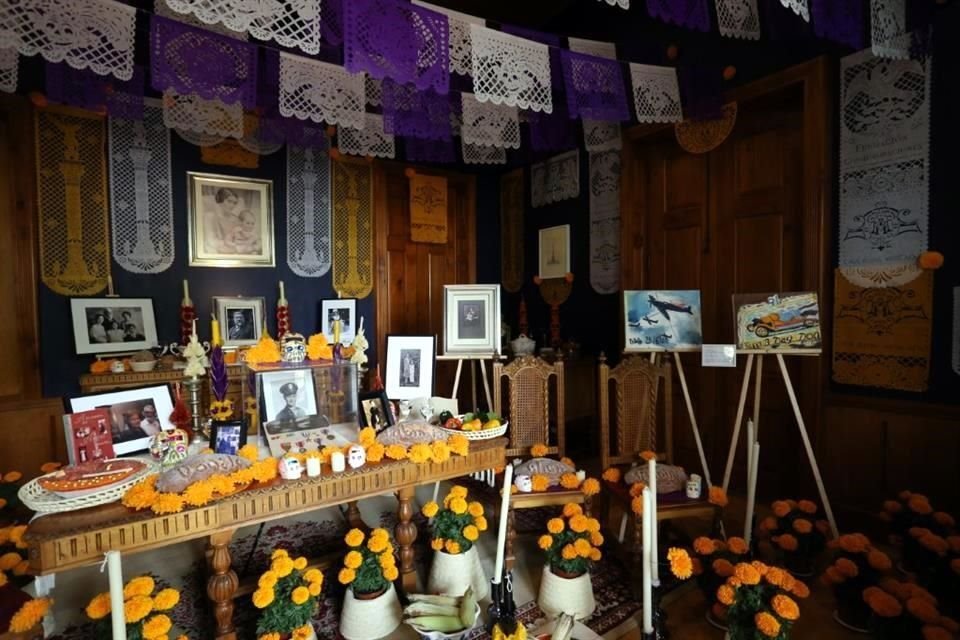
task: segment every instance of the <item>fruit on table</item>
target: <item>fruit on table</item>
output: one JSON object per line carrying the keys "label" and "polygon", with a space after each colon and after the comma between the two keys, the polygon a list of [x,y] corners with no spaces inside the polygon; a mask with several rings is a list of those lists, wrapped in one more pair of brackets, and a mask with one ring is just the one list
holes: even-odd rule
{"label": "fruit on table", "polygon": [[501,421],[495,418],[489,420],[482,425],[482,430],[494,429],[501,426]]}
{"label": "fruit on table", "polygon": [[462,421],[455,417],[449,417],[443,424],[444,428],[457,430],[461,429],[462,425]]}
{"label": "fruit on table", "polygon": [[482,424],[479,418],[475,418],[462,424],[462,431],[478,431],[482,429]]}

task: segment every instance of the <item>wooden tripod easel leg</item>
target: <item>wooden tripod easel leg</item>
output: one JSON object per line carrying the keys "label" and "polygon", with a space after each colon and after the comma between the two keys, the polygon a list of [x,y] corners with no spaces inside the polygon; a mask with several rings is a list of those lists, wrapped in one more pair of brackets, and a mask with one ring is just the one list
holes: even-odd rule
{"label": "wooden tripod easel leg", "polygon": [[487,371],[484,360],[480,360],[479,365],[484,388],[486,402],[488,411],[499,411],[499,408],[495,408],[493,405],[491,393],[490,383],[488,379]]}
{"label": "wooden tripod easel leg", "polygon": [[[747,443],[748,449],[753,446],[754,442],[759,441],[759,423],[761,403],[762,373],[764,359],[762,354],[758,354],[756,362],[754,388],[753,420],[754,428],[754,441]],[[753,459],[748,456],[748,460]]]}
{"label": "wooden tripod easel leg", "polygon": [[457,398],[458,394],[459,387],[459,383],[462,371],[463,364],[463,360],[461,359],[457,361],[457,366],[453,385],[452,394],[451,394],[453,398]]}
{"label": "wooden tripod easel leg", "polygon": [[691,399],[680,356],[678,352],[674,352],[673,354],[687,410],[704,475],[708,487],[712,485],[711,477],[704,451],[700,434]]}
{"label": "wooden tripod easel leg", "polygon": [[722,487],[725,493],[728,491],[732,469],[736,453],[741,423],[745,406],[747,391],[748,389],[755,355],[751,353],[748,355],[746,367],[740,393],[739,401],[727,459]]}
{"label": "wooden tripod easel leg", "polygon": [[817,486],[822,503],[834,538],[839,537],[839,533],[820,473],[818,465],[814,454],[791,380],[782,354],[777,353],[776,356],[793,410],[796,418],[800,433]]}

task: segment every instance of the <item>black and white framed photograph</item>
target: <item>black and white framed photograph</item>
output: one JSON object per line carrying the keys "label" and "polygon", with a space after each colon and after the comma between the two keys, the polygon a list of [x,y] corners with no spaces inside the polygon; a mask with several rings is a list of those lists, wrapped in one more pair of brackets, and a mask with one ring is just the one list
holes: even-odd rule
{"label": "black and white framed photograph", "polygon": [[444,285],[444,315],[445,321],[444,354],[480,354],[491,355],[501,351],[500,313],[500,285]]}
{"label": "black and white framed photograph", "polygon": [[227,347],[247,346],[256,344],[260,340],[265,314],[265,301],[263,297],[213,297],[213,304],[216,317],[219,323],[223,345]]}
{"label": "black and white framed photograph", "polygon": [[307,368],[261,373],[263,401],[265,422],[279,424],[282,429],[285,425],[294,430],[296,422],[317,414],[317,402],[312,369]]}
{"label": "black and white framed photograph", "polygon": [[385,387],[388,398],[398,400],[432,396],[434,376],[436,348],[435,336],[410,336],[388,335],[386,342],[386,376]]}
{"label": "black and white framed photograph", "polygon": [[157,347],[158,341],[153,303],[151,298],[124,298],[104,297],[102,298],[72,298],[70,302],[76,350],[77,354],[103,353],[137,351]]}
{"label": "black and white framed photograph", "polygon": [[173,411],[173,402],[169,387],[165,385],[147,387],[68,398],[67,408],[72,413],[101,408],[107,409],[110,415],[113,446],[116,456],[134,453],[148,449],[151,438],[162,430],[171,430],[175,428],[169,418]]}
{"label": "black and white framed photograph", "polygon": [[347,346],[352,343],[356,335],[356,325],[358,321],[356,311],[356,299],[350,298],[336,299],[325,299],[321,301],[321,309],[322,329],[329,344],[334,344],[334,325],[337,320],[340,324],[340,343]]}
{"label": "black and white framed photograph", "polygon": [[215,267],[275,267],[274,249],[272,181],[267,180],[188,172],[188,213],[189,265]]}
{"label": "black and white framed photograph", "polygon": [[542,279],[563,278],[571,271],[570,260],[570,225],[560,225],[539,230],[539,265],[538,276]]}
{"label": "black and white framed photograph", "polygon": [[232,421],[213,421],[211,425],[210,440],[214,453],[236,455],[241,447],[246,444],[246,433],[242,421],[238,420]]}
{"label": "black and white framed photograph", "polygon": [[359,410],[360,426],[365,427],[373,427],[378,433],[384,429],[395,424],[392,407],[384,390],[378,390],[359,394]]}

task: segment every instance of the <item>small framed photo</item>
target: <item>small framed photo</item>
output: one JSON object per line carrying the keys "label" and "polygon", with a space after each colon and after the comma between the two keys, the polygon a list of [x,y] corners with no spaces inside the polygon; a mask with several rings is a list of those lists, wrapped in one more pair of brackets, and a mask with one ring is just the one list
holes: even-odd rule
{"label": "small framed photo", "polygon": [[189,265],[213,267],[274,267],[273,202],[272,181],[257,179],[188,172],[188,213]]}
{"label": "small framed photo", "polygon": [[570,271],[570,225],[560,225],[539,230],[539,269],[538,274],[541,279],[564,278]]}
{"label": "small framed photo", "polygon": [[78,412],[101,408],[107,409],[110,415],[112,440],[115,454],[122,455],[134,453],[148,449],[151,438],[162,430],[171,430],[176,427],[168,420],[173,411],[172,395],[167,384],[98,394],[94,394],[70,398],[67,403],[69,412]]}
{"label": "small framed photo", "polygon": [[211,430],[210,439],[214,453],[218,453],[236,455],[241,447],[246,444],[246,433],[242,421],[238,420],[232,421],[213,421],[211,424]]}
{"label": "small framed photo", "polygon": [[388,335],[386,342],[386,377],[385,388],[388,398],[399,400],[432,396],[435,363],[436,347],[434,336],[410,336]]}
{"label": "small framed photo", "polygon": [[260,340],[265,314],[265,301],[263,297],[213,297],[213,305],[220,328],[223,345],[227,347],[236,347],[254,345]]}
{"label": "small framed photo", "polygon": [[156,325],[152,298],[119,298],[105,297],[103,298],[72,298],[70,302],[76,350],[77,354],[102,353],[137,351],[151,348],[158,345]]}
{"label": "small framed photo", "polygon": [[340,320],[340,343],[347,346],[352,343],[356,335],[356,324],[358,320],[356,313],[356,299],[345,298],[343,299],[324,299],[321,303],[321,316],[323,324],[323,331],[329,344],[334,344],[334,322]]}
{"label": "small framed photo", "polygon": [[488,355],[501,352],[500,313],[500,285],[444,285],[444,316],[445,320],[444,354],[484,354]]}
{"label": "small framed photo", "polygon": [[359,413],[360,423],[362,427],[372,426],[378,433],[384,429],[395,424],[392,406],[391,405],[384,390],[381,390],[359,394],[359,398],[360,409]]}

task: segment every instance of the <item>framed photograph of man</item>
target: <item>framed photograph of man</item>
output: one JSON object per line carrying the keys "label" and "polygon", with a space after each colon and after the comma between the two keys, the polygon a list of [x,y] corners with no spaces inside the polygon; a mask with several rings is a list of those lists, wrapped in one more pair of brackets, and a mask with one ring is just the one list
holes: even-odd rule
{"label": "framed photograph of man", "polygon": [[359,413],[360,423],[362,427],[372,426],[378,433],[384,429],[395,424],[393,411],[384,389],[360,394],[359,399],[360,409]]}
{"label": "framed photograph of man", "polygon": [[210,439],[214,453],[218,453],[236,455],[241,447],[246,444],[247,436],[245,429],[243,427],[243,422],[239,420],[232,421],[212,421]]}
{"label": "framed photograph of man", "polygon": [[444,290],[444,354],[481,354],[490,355],[501,351],[500,312],[500,285],[445,285]]}
{"label": "framed photograph of man", "polygon": [[325,299],[321,301],[321,317],[323,325],[322,329],[329,344],[334,344],[334,324],[338,319],[340,323],[340,343],[347,346],[352,343],[356,335],[356,325],[358,321],[356,313],[356,299],[345,298],[343,299]]}
{"label": "framed photograph of man", "polygon": [[105,298],[72,298],[70,302],[74,335],[77,354],[102,353],[136,351],[152,348],[158,344],[156,325],[152,298]]}
{"label": "framed photograph of man", "polygon": [[275,267],[274,249],[272,181],[257,179],[188,172],[188,207],[189,265],[216,267]]}
{"label": "framed photograph of man", "polygon": [[106,408],[110,415],[113,446],[116,456],[134,453],[148,449],[151,438],[162,430],[171,430],[175,428],[168,418],[174,410],[169,386],[165,385],[155,386],[68,398],[67,409],[72,413],[99,408]]}
{"label": "framed photograph of man", "polygon": [[265,415],[265,422],[292,423],[317,414],[317,405],[313,373],[309,368],[264,372],[261,376]]}
{"label": "framed photograph of man", "polygon": [[436,346],[434,336],[410,336],[388,335],[386,343],[386,377],[385,388],[388,398],[398,400],[432,396],[435,364]]}
{"label": "framed photograph of man", "polygon": [[542,279],[563,278],[571,271],[570,262],[570,225],[560,225],[539,230],[539,265],[538,276]]}
{"label": "framed photograph of man", "polygon": [[259,341],[264,322],[265,308],[265,301],[263,297],[213,297],[213,305],[220,328],[222,341],[225,347],[233,347],[254,345]]}

